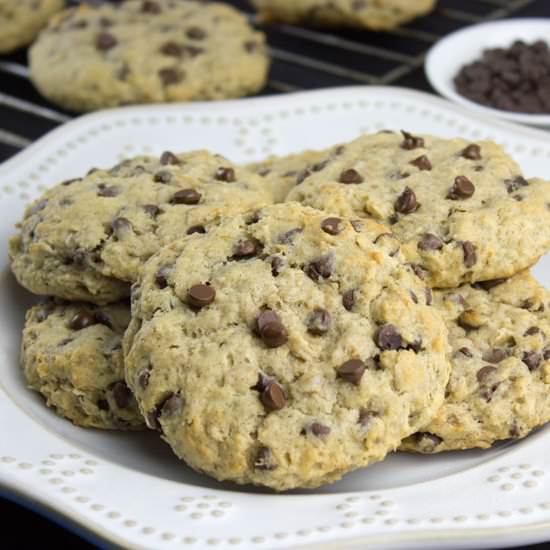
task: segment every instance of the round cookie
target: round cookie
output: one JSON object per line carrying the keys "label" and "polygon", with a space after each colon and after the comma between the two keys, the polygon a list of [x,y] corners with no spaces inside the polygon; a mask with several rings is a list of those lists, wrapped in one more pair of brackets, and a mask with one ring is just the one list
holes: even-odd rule
{"label": "round cookie", "polygon": [[45,97],[67,109],[79,112],[129,104],[232,98],[254,93],[265,85],[269,63],[264,35],[254,30],[237,10],[221,3],[208,4],[182,0],[129,0],[118,5],[108,4],[68,9],[54,18],[30,51],[31,79]]}
{"label": "round cookie", "polygon": [[6,53],[31,43],[39,32],[47,23],[49,17],[56,12],[62,9],[64,5],[64,0],[0,0],[0,53]]}
{"label": "round cookie", "polygon": [[260,17],[266,20],[271,20],[325,26],[344,26],[363,27],[377,31],[393,29],[401,24],[428,13],[434,8],[437,0],[332,0],[328,3],[324,0],[250,0],[259,12]]}
{"label": "round cookie", "polygon": [[246,165],[245,168],[256,173],[264,179],[276,202],[283,202],[290,191],[296,184],[296,182],[306,177],[312,172],[322,169],[323,165],[327,158],[336,156],[344,149],[340,146],[335,146],[331,148],[322,151],[310,150],[301,153],[278,157],[279,156],[273,156],[263,161]]}
{"label": "round cookie", "polygon": [[337,480],[347,472],[380,460],[399,445],[402,438],[427,422],[441,404],[448,373],[446,330],[439,314],[426,304],[430,294],[408,266],[401,263],[396,240],[375,222],[352,223],[294,203],[266,207],[252,216],[240,215],[206,235],[195,235],[167,245],[147,263],[133,296],[133,318],[124,340],[126,376],[149,426],[159,429],[176,454],[192,467],[219,479],[267,486],[277,490],[316,486]]}
{"label": "round cookie", "polygon": [[46,192],[29,207],[19,225],[20,232],[10,240],[11,267],[20,284],[36,294],[52,295],[71,300],[83,300],[101,304],[113,302],[129,295],[129,283],[135,281],[144,262],[165,243],[190,233],[207,231],[210,226],[239,212],[272,203],[271,195],[261,177],[236,167],[222,157],[198,151],[179,155],[167,152],[160,157],[137,157],[124,161],[110,170],[92,170],[85,177],[61,183]]}
{"label": "round cookie", "polygon": [[461,139],[441,139],[429,136],[414,136],[408,133],[383,132],[375,135],[365,135],[348,144],[340,155],[328,159],[323,169],[310,175],[290,191],[287,200],[294,200],[347,217],[372,218],[387,225],[402,243],[404,255],[432,287],[455,287],[461,284],[510,276],[534,264],[550,248],[550,184],[537,179],[527,181],[521,175],[519,167],[494,142],[471,143]]}
{"label": "round cookie", "polygon": [[487,448],[499,440],[524,437],[534,429],[550,420],[550,293],[534,280],[528,272],[523,272],[505,281],[495,281],[475,286],[466,285],[457,289],[434,292],[434,303],[443,314],[448,328],[452,354],[451,358],[452,370],[444,405],[430,422],[418,433],[406,439],[400,447],[404,450],[427,453],[474,448]]}
{"label": "round cookie", "polygon": [[27,312],[21,347],[21,365],[30,387],[44,396],[48,405],[54,408],[59,415],[68,419],[78,426],[108,429],[137,429],[145,426],[134,398],[124,380],[124,371],[122,347],[122,336],[130,320],[130,309],[127,303],[113,304],[100,309],[86,304],[56,302],[52,300],[40,305],[34,306]]}

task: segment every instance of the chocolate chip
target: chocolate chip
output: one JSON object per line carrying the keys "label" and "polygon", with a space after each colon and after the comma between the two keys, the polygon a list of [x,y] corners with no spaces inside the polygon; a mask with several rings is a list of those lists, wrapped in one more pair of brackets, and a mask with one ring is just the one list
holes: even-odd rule
{"label": "chocolate chip", "polygon": [[409,264],[413,272],[419,279],[424,280],[425,280],[426,276],[426,271],[424,268],[417,264],[413,263]]}
{"label": "chocolate chip", "polygon": [[443,241],[436,236],[430,233],[425,233],[418,244],[418,249],[426,251],[439,250],[443,248]]}
{"label": "chocolate chip", "polygon": [[109,411],[110,409],[108,401],[104,399],[101,399],[97,401],[97,407],[101,410],[105,411]]}
{"label": "chocolate chip", "polygon": [[410,289],[409,293],[413,302],[416,304],[418,304],[418,298],[416,294],[411,290]]}
{"label": "chocolate chip", "polygon": [[173,41],[169,41],[162,45],[160,49],[160,52],[165,55],[173,57],[181,57],[183,50],[182,45],[177,43]]}
{"label": "chocolate chip", "polygon": [[208,285],[202,284],[192,286],[187,293],[187,302],[190,306],[194,308],[199,309],[203,308],[211,304],[215,299],[216,293],[214,288]]}
{"label": "chocolate chip", "polygon": [[533,351],[527,351],[523,353],[522,359],[523,363],[525,363],[530,371],[536,370],[540,365],[544,357],[540,353]]}
{"label": "chocolate chip", "polygon": [[285,395],[281,387],[274,381],[270,381],[264,391],[260,395],[260,399],[266,410],[269,412],[280,410],[286,406],[287,402]]}
{"label": "chocolate chip", "polygon": [[500,279],[495,279],[484,281],[476,282],[473,286],[480,289],[487,291],[491,290],[491,289],[504,283],[507,279],[508,278],[498,278]]}
{"label": "chocolate chip", "polygon": [[196,234],[204,234],[207,232],[206,228],[202,225],[195,225],[190,227],[189,227],[186,232],[187,235]]}
{"label": "chocolate chip", "polygon": [[257,255],[259,250],[260,246],[259,242],[254,239],[243,239],[236,244],[233,249],[233,259],[239,260],[240,259],[245,259],[253,257]]}
{"label": "chocolate chip", "polygon": [[427,156],[426,155],[422,155],[413,160],[408,164],[410,164],[417,167],[419,170],[424,171],[428,171],[432,170],[432,165]]}
{"label": "chocolate chip", "polygon": [[456,176],[453,187],[449,191],[447,198],[451,200],[460,200],[470,198],[475,192],[475,186],[469,179],[464,176]]}
{"label": "chocolate chip", "polygon": [[329,217],[321,222],[321,229],[325,232],[329,234],[334,236],[339,234],[344,229],[342,219],[335,217]]}
{"label": "chocolate chip", "polygon": [[153,218],[155,218],[162,212],[160,208],[156,205],[150,204],[148,204],[143,206],[143,208],[146,213]]}
{"label": "chocolate chip", "polygon": [[161,13],[161,9],[160,5],[156,2],[149,0],[145,0],[142,4],[141,11],[144,13],[157,14]]}
{"label": "chocolate chip", "polygon": [[351,359],[342,364],[337,370],[337,376],[348,382],[359,385],[362,377],[366,368],[365,363],[359,359]]}
{"label": "chocolate chip", "polygon": [[425,143],[423,138],[415,136],[405,131],[401,130],[401,132],[404,138],[403,142],[401,144],[401,148],[407,150],[411,150],[424,147]]}
{"label": "chocolate chip", "polygon": [[100,310],[98,310],[94,313],[95,317],[96,323],[101,324],[108,327],[112,329],[112,321],[110,317],[104,312]]}
{"label": "chocolate chip", "polygon": [[164,402],[160,410],[162,416],[171,416],[178,413],[181,409],[183,405],[183,400],[178,394],[173,394],[167,398]]}
{"label": "chocolate chip", "polygon": [[118,238],[122,237],[129,231],[133,229],[131,222],[126,218],[122,217],[117,217],[112,221],[111,225],[114,235]]}
{"label": "chocolate chip", "polygon": [[186,30],[186,33],[187,37],[193,40],[201,40],[206,39],[207,35],[206,31],[201,28],[197,27],[191,27]]}
{"label": "chocolate chip", "polygon": [[474,266],[477,262],[477,258],[476,249],[474,245],[469,241],[462,242],[463,255],[463,259],[465,267],[469,268]]}
{"label": "chocolate chip", "polygon": [[276,470],[277,466],[274,462],[273,456],[271,450],[266,447],[261,447],[258,451],[254,460],[254,468],[258,470],[265,471],[271,471]]}
{"label": "chocolate chip", "polygon": [[304,169],[297,173],[296,182],[297,185],[301,184],[304,180],[311,176],[312,172],[308,169]]}
{"label": "chocolate chip", "polygon": [[81,330],[97,323],[96,317],[92,311],[88,309],[84,308],[76,313],[69,321],[69,328],[73,330]]}
{"label": "chocolate chip", "polygon": [[475,374],[477,379],[480,384],[484,384],[490,376],[491,377],[498,369],[495,367],[490,366],[486,366],[482,368]]}
{"label": "chocolate chip", "polygon": [[39,201],[32,206],[30,210],[30,214],[33,215],[41,211],[45,208],[48,203],[48,199],[44,199]]}
{"label": "chocolate chip", "polygon": [[334,268],[334,257],[329,254],[322,257],[314,261],[307,265],[305,269],[305,273],[314,281],[318,281],[322,278],[329,278],[333,272]]}
{"label": "chocolate chip", "polygon": [[509,354],[506,350],[499,348],[495,348],[487,351],[483,353],[482,357],[484,361],[494,364],[498,364],[509,356]]}
{"label": "chocolate chip", "polygon": [[174,267],[173,265],[165,265],[160,267],[155,274],[155,284],[161,289],[165,289],[168,285],[168,279],[172,272]]}
{"label": "chocolate chip", "polygon": [[403,343],[401,336],[394,325],[390,324],[387,324],[380,326],[375,335],[375,342],[378,347],[382,350],[397,350],[401,348]]}
{"label": "chocolate chip", "polygon": [[195,205],[200,202],[202,196],[200,192],[199,192],[194,189],[184,189],[175,193],[171,198],[170,202],[173,204]]}
{"label": "chocolate chip", "polygon": [[331,430],[331,428],[318,422],[315,422],[310,425],[309,430],[314,436],[318,437],[322,437],[330,434]]}
{"label": "chocolate chip", "polygon": [[314,172],[318,172],[322,170],[329,164],[330,160],[331,159],[326,159],[316,163],[311,166],[311,171]]}
{"label": "chocolate chip", "polygon": [[353,169],[348,169],[344,171],[340,174],[339,181],[340,183],[349,184],[361,184],[364,180],[359,172],[352,168]]}
{"label": "chocolate chip", "polygon": [[115,197],[120,194],[120,190],[118,187],[114,186],[107,186],[104,184],[100,184],[99,183],[98,188],[97,196],[110,198]]}
{"label": "chocolate chip", "polygon": [[264,391],[272,380],[273,379],[269,377],[263,374],[264,373],[259,373],[258,379],[257,383],[253,386],[250,388],[261,393]]}
{"label": "chocolate chip", "polygon": [[415,212],[420,206],[417,201],[416,196],[413,190],[409,187],[405,187],[405,189],[397,199],[394,204],[394,208],[396,212],[403,214],[409,214]]}
{"label": "chocolate chip", "polygon": [[350,222],[355,232],[359,233],[362,231],[363,227],[363,223],[359,220],[351,220]]}
{"label": "chocolate chip", "polygon": [[462,150],[461,155],[464,158],[470,160],[481,160],[481,149],[479,145],[475,144],[469,144],[466,148]]}
{"label": "chocolate chip", "polygon": [[307,321],[308,333],[319,336],[326,334],[329,330],[331,325],[331,316],[329,312],[324,309],[316,308],[309,316]]}
{"label": "chocolate chip", "polygon": [[417,444],[423,452],[427,452],[429,453],[434,452],[437,447],[443,442],[442,438],[434,434],[427,432],[417,432],[413,437]]}
{"label": "chocolate chip", "polygon": [[228,167],[221,167],[217,169],[217,170],[214,176],[216,180],[226,182],[232,182],[236,181],[236,177],[234,168]]}
{"label": "chocolate chip", "polygon": [[160,158],[160,164],[163,165],[175,165],[179,164],[179,161],[176,155],[169,151],[164,151],[166,152],[163,152]]}
{"label": "chocolate chip", "polygon": [[99,34],[96,38],[95,44],[97,49],[101,51],[106,51],[116,46],[117,44],[117,40],[112,34],[104,32]]}
{"label": "chocolate chip", "polygon": [[377,415],[373,412],[363,408],[364,409],[360,409],[359,413],[358,422],[361,426],[361,427],[366,428]]}
{"label": "chocolate chip", "polygon": [[355,297],[356,289],[352,289],[347,291],[343,294],[342,301],[343,307],[348,311],[352,311],[353,308],[355,304]]}
{"label": "chocolate chip", "polygon": [[536,326],[532,326],[525,331],[524,336],[530,336],[541,333],[541,332],[540,328]]}
{"label": "chocolate chip", "polygon": [[270,259],[271,269],[272,275],[273,277],[277,277],[281,272],[284,265],[284,263],[283,259],[277,256],[271,256]]}
{"label": "chocolate chip", "polygon": [[157,172],[156,172],[153,177],[153,181],[159,183],[167,184],[168,183],[172,180],[172,173],[166,170],[162,170]]}
{"label": "chocolate chip", "polygon": [[432,291],[430,288],[426,287],[425,290],[425,295],[426,305],[430,306],[431,305],[432,305],[433,300],[433,296]]}
{"label": "chocolate chip", "polygon": [[165,68],[158,71],[158,75],[164,86],[168,86],[176,84],[181,82],[184,78],[184,74],[178,70],[169,68]]}
{"label": "chocolate chip", "polygon": [[509,194],[513,193],[519,189],[525,187],[529,185],[528,181],[522,176],[517,176],[514,178],[505,180],[504,183]]}
{"label": "chocolate chip", "polygon": [[254,328],[257,334],[260,335],[263,329],[267,324],[272,323],[281,323],[281,320],[278,314],[274,311],[269,309],[264,309],[266,310],[261,311],[259,315],[255,318],[255,324]]}
{"label": "chocolate chip", "polygon": [[270,348],[275,348],[285,344],[288,339],[288,333],[281,321],[273,321],[271,322],[263,323],[259,330],[259,334],[264,344]]}
{"label": "chocolate chip", "polygon": [[473,355],[469,348],[465,347],[463,347],[458,350],[462,355],[472,359]]}
{"label": "chocolate chip", "polygon": [[298,227],[289,230],[285,232],[278,236],[277,241],[278,242],[282,244],[291,244],[293,241],[295,236],[299,234],[303,231],[303,228]]}
{"label": "chocolate chip", "polygon": [[150,370],[146,368],[143,368],[138,372],[137,377],[137,381],[141,389],[144,390],[146,389],[149,383],[150,377]]}
{"label": "chocolate chip", "polygon": [[131,391],[125,382],[120,381],[115,383],[112,388],[112,392],[114,400],[118,408],[122,409],[126,409],[130,404],[133,396]]}

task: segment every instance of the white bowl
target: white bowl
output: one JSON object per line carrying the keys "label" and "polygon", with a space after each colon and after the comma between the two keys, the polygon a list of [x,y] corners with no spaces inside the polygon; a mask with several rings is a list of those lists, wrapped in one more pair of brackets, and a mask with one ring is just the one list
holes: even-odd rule
{"label": "white bowl", "polygon": [[456,91],[453,80],[463,66],[481,58],[484,49],[499,47],[507,48],[516,40],[522,40],[529,43],[539,40],[550,41],[550,19],[538,18],[528,18],[486,23],[472,26],[449,35],[435,44],[428,52],[425,64],[425,71],[428,79],[434,88],[443,96],[457,103],[487,115],[521,123],[540,126],[550,126],[550,114],[536,114],[518,113],[485,107],[466,98]]}

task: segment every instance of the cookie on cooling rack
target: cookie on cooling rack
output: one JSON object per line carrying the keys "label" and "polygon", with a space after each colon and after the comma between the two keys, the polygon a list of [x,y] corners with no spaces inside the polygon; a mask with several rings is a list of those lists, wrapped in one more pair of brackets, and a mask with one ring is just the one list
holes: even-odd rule
{"label": "cookie on cooling rack", "polygon": [[225,158],[201,151],[177,155],[166,151],[160,158],[140,156],[124,161],[110,170],[93,170],[82,178],[62,182],[45,193],[28,208],[19,226],[19,233],[10,240],[11,269],[22,286],[37,294],[52,295],[71,300],[83,300],[101,304],[113,302],[129,295],[130,283],[136,280],[143,263],[165,243],[190,233],[208,231],[209,227],[242,211],[272,203],[271,194],[261,177],[234,166]]}
{"label": "cookie on cooling rack", "polygon": [[31,43],[39,32],[47,23],[49,17],[56,12],[62,9],[64,4],[64,0],[0,0],[0,53],[6,53]]}
{"label": "cookie on cooling rack", "polygon": [[550,420],[550,294],[527,271],[506,280],[492,281],[472,286],[466,285],[456,289],[434,292],[434,304],[442,313],[447,324],[452,352],[451,359],[452,371],[443,406],[432,420],[419,432],[403,442],[401,449],[426,453],[475,448],[486,448],[499,440],[524,437],[534,429]]}
{"label": "cookie on cooling rack", "polygon": [[430,286],[437,287],[455,287],[461,284],[510,276],[534,264],[550,247],[550,183],[538,179],[526,180],[515,162],[495,143],[487,141],[473,143],[460,139],[445,139],[401,133],[384,132],[373,135],[365,135],[346,145],[340,155],[327,157],[322,169],[299,178],[287,198],[349,218],[371,218],[384,224],[402,242],[404,254]]}
{"label": "cookie on cooling rack", "polygon": [[322,0],[251,0],[263,19],[324,26],[346,26],[363,27],[376,31],[389,30],[415,18],[429,13],[435,6],[437,0],[333,0],[329,2]]}
{"label": "cookie on cooling rack", "polygon": [[409,267],[401,262],[398,243],[383,227],[371,221],[356,223],[292,203],[263,208],[253,216],[240,215],[204,235],[195,235],[166,246],[147,263],[133,297],[133,318],[124,340],[127,380],[150,427],[158,429],[177,455],[194,468],[221,480],[264,485],[277,490],[317,486],[339,479],[343,474],[384,458],[406,435],[419,430],[440,406],[449,372],[446,330],[439,314],[427,304],[429,293]]}
{"label": "cookie on cooling rack", "polygon": [[221,3],[206,4],[194,1],[150,0],[130,0],[116,5],[105,3],[98,6],[84,6],[67,10],[55,17],[30,50],[30,78],[45,97],[67,109],[79,112],[127,104],[234,98],[254,93],[265,85],[269,63],[264,35],[254,30],[237,10]]}
{"label": "cookie on cooling rack", "polygon": [[21,365],[30,388],[40,393],[59,415],[70,420],[78,426],[108,429],[137,429],[145,426],[133,395],[124,380],[122,337],[130,319],[129,304],[121,303],[98,308],[87,304],[56,302],[52,300],[34,307],[27,312],[21,347]]}

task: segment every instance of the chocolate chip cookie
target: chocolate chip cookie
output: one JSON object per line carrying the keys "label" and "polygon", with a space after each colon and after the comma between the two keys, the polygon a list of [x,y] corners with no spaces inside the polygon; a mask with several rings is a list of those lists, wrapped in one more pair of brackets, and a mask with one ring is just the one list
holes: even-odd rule
{"label": "chocolate chip cookie", "polygon": [[64,4],[64,0],[0,0],[0,53],[6,53],[28,44],[33,41],[35,37],[39,32],[47,23],[49,17],[56,12],[62,9]]}
{"label": "chocolate chip cookie", "polygon": [[51,300],[43,304],[33,307],[27,312],[21,347],[21,365],[30,387],[44,396],[48,405],[54,408],[59,415],[82,427],[93,427],[107,429],[137,429],[145,426],[132,393],[124,381],[122,337],[130,319],[130,308],[126,302],[99,308],[85,304],[56,302]]}
{"label": "chocolate chip cookie", "polygon": [[455,287],[461,284],[510,276],[534,264],[550,247],[550,183],[538,179],[526,180],[513,160],[496,144],[488,141],[473,143],[460,139],[446,139],[402,133],[385,132],[374,135],[365,135],[346,145],[343,153],[329,158],[322,169],[299,179],[287,198],[346,217],[371,218],[384,224],[402,241],[404,254],[428,284],[434,287]]}
{"label": "chocolate chip cookie", "polygon": [[474,448],[487,448],[498,440],[524,437],[535,428],[550,421],[550,293],[534,280],[527,271],[506,280],[495,280],[472,286],[466,285],[457,289],[434,292],[434,305],[442,312],[448,327],[452,354],[451,358],[452,370],[450,381],[447,387],[445,403],[433,419],[418,433],[402,442],[402,449],[425,453]]}
{"label": "chocolate chip cookie", "polygon": [[84,177],[63,182],[46,192],[28,208],[19,226],[20,232],[10,240],[11,267],[20,284],[36,294],[52,295],[71,300],[83,300],[101,304],[112,302],[128,296],[130,284],[135,281],[144,262],[165,243],[190,233],[204,233],[214,224],[239,212],[272,203],[271,194],[261,177],[234,166],[224,158],[201,151],[177,155],[167,151],[159,158],[142,156],[127,160],[109,170],[92,170]]}
{"label": "chocolate chip cookie", "polygon": [[264,35],[253,30],[242,15],[232,7],[219,3],[208,4],[182,0],[129,0],[117,5],[105,3],[98,6],[85,6],[67,10],[55,17],[30,51],[30,69],[33,82],[45,97],[67,109],[80,112],[127,104],[232,98],[254,93],[264,86],[269,65]]}
{"label": "chocolate chip cookie", "polygon": [[371,221],[350,221],[293,203],[271,206],[249,215],[241,215],[203,235],[194,235],[167,245],[147,263],[133,293],[132,320],[124,340],[127,379],[151,428],[158,429],[177,455],[194,468],[221,480],[264,485],[277,490],[316,486],[336,480],[345,473],[384,458],[406,435],[419,430],[440,406],[449,371],[446,329],[440,315],[429,304],[430,292],[400,259],[399,245],[387,229]]}
{"label": "chocolate chip cookie", "polygon": [[333,0],[329,2],[322,0],[252,0],[252,4],[258,9],[260,15],[263,19],[324,26],[345,26],[364,27],[375,31],[388,30],[396,27],[401,24],[428,13],[434,8],[437,0]]}

